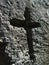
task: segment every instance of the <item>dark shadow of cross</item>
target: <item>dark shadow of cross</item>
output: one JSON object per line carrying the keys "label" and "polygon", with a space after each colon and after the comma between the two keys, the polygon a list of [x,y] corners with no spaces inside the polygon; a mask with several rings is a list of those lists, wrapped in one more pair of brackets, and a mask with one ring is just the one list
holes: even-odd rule
{"label": "dark shadow of cross", "polygon": [[29,51],[30,59],[33,60],[35,59],[33,46],[32,31],[32,28],[36,28],[41,26],[40,23],[36,22],[31,22],[30,13],[29,8],[26,7],[25,10],[24,14],[25,18],[25,20],[21,20],[14,18],[10,20],[10,24],[17,27],[22,27],[26,30],[27,34],[27,38]]}

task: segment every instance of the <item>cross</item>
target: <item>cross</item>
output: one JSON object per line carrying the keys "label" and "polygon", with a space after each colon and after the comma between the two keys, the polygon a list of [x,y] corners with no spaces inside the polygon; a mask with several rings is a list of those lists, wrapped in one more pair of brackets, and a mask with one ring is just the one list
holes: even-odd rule
{"label": "cross", "polygon": [[26,30],[27,34],[27,38],[29,51],[30,59],[32,60],[33,59],[34,60],[35,59],[33,46],[32,31],[32,28],[37,28],[41,26],[40,23],[36,22],[31,22],[30,13],[29,7],[28,9],[26,6],[24,14],[25,18],[25,20],[21,20],[14,18],[10,20],[10,24],[17,27],[22,27]]}

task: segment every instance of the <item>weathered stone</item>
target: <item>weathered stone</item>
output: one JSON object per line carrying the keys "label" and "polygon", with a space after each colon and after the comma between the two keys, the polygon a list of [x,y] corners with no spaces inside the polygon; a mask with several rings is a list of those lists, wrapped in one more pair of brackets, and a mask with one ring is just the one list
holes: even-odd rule
{"label": "weathered stone", "polygon": [[[32,23],[33,21],[38,22],[40,22],[41,26],[41,28],[31,30],[33,31],[33,36],[34,46],[36,58],[36,61],[34,65],[49,65],[49,57],[48,59],[49,55],[49,49],[48,51],[49,47],[49,1],[47,0],[30,0],[30,3],[28,2],[30,4],[25,3],[27,2],[27,0],[0,0],[0,19],[1,17],[0,24],[0,39],[2,43],[3,41],[3,39],[6,38],[6,41],[4,42],[9,42],[6,48],[5,52],[8,53],[8,56],[11,57],[16,55],[17,58],[13,60],[13,57],[12,59],[15,65],[17,65],[17,61],[18,63],[20,61],[20,65],[21,63],[23,65],[20,60],[20,56],[19,58],[18,53],[20,51],[21,51],[23,55],[23,56],[26,61],[29,59],[29,55],[28,54],[26,58],[25,54],[29,52],[28,51],[26,52],[24,51],[28,50],[27,41],[26,35],[26,31],[22,28],[20,28],[14,27],[10,25],[9,20],[13,18],[23,19],[24,20],[25,19],[24,14],[25,6],[29,7],[30,6],[31,6],[30,10],[31,8],[31,13],[30,13],[32,21],[31,19]],[[24,62],[24,64],[27,65],[31,64],[33,63],[28,63],[30,62],[29,60],[27,64],[26,62],[25,64],[25,60]],[[19,45],[17,49],[17,47],[18,43],[20,46],[21,44],[23,48],[21,50],[20,47]]]}

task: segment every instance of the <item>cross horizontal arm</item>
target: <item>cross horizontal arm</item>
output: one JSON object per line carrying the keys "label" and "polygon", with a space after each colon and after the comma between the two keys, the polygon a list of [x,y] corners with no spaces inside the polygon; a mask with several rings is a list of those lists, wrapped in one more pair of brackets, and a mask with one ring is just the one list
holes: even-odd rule
{"label": "cross horizontal arm", "polygon": [[10,20],[10,24],[14,26],[19,27],[30,28],[34,28],[41,27],[40,23],[38,22],[28,22],[25,20],[21,20],[14,18]]}

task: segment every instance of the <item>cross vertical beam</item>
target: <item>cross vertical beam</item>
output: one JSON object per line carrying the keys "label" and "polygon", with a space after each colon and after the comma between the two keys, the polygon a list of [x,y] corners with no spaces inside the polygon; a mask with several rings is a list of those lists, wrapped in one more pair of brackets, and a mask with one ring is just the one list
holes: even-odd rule
{"label": "cross vertical beam", "polygon": [[[24,14],[25,13],[24,15],[26,20],[26,29],[25,27],[27,34],[27,41],[29,50],[30,60],[31,60],[35,61],[35,57],[34,53],[33,44],[32,32],[32,28],[34,28],[36,27],[36,23],[34,27],[34,25],[33,21],[32,23],[31,21],[30,12],[29,8],[26,7]],[[33,26],[33,27],[32,27],[32,26]]]}
{"label": "cross vertical beam", "polygon": [[27,28],[26,30],[27,34],[27,38],[29,51],[30,59],[32,60],[33,59],[34,61],[35,58],[34,53],[33,44],[32,33],[32,29],[28,28],[30,29]]}

